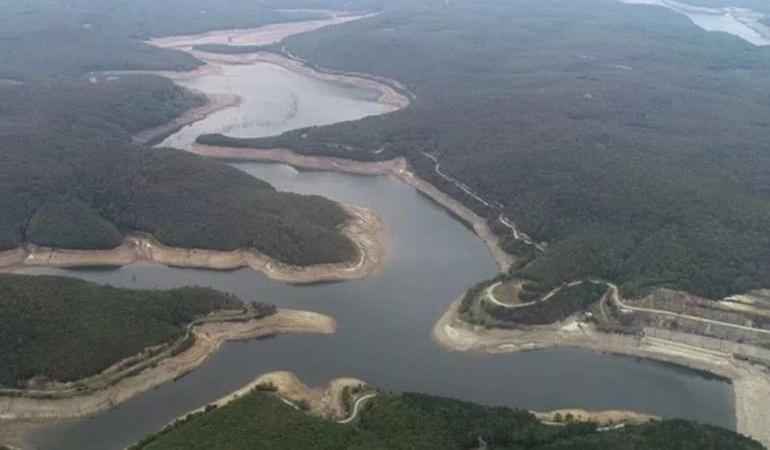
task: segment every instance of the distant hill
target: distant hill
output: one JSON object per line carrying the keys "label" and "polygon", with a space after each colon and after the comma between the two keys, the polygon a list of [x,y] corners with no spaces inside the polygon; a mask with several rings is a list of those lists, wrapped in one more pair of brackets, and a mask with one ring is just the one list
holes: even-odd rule
{"label": "distant hill", "polygon": [[219,310],[235,310],[244,308],[244,304],[237,298],[211,289],[194,287],[166,290],[133,290],[108,287],[64,277],[0,275],[0,361],[0,387],[17,388],[34,377],[63,382],[74,381],[97,374],[128,357],[138,354],[149,347],[171,343],[184,336],[185,326],[194,319]]}

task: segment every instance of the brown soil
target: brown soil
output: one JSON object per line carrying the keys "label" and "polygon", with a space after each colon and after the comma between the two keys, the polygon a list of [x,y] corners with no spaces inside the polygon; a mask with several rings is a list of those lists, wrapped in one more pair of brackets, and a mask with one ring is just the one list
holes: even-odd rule
{"label": "brown soil", "polygon": [[164,37],[152,39],[149,43],[158,47],[183,49],[204,44],[251,45],[270,45],[281,41],[289,36],[309,32],[317,29],[360,19],[367,16],[340,16],[324,19],[276,24],[272,24],[253,29],[223,30],[194,35]]}
{"label": "brown soil", "polygon": [[565,419],[569,414],[577,422],[591,422],[595,423],[600,427],[606,427],[621,424],[639,424],[655,420],[660,420],[660,417],[631,411],[619,410],[593,411],[589,411],[581,409],[561,409],[557,410],[544,412],[534,412],[537,418],[545,423],[554,424],[563,424]]}

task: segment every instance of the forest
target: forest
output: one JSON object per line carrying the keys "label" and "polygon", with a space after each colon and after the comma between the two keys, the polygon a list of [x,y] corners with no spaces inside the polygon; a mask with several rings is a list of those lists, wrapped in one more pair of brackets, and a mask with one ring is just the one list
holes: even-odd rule
{"label": "forest", "polygon": [[170,343],[185,335],[185,325],[197,318],[219,310],[237,310],[245,307],[237,297],[207,288],[189,287],[167,290],[132,290],[99,285],[67,277],[6,275],[0,276],[0,387],[21,388],[32,378],[54,380],[62,382],[75,381],[98,373],[126,358],[137,354],[149,347]]}
{"label": "forest", "polygon": [[565,287],[546,301],[539,302],[531,306],[516,308],[507,308],[497,305],[485,303],[482,310],[495,320],[493,325],[503,327],[516,324],[537,325],[545,325],[560,321],[578,312],[586,310],[589,305],[598,301],[608,289],[604,283],[595,284],[588,281],[573,287]]}
{"label": "forest", "polygon": [[598,432],[595,423],[569,423],[563,426],[549,426],[541,423],[530,412],[502,407],[491,407],[421,394],[381,394],[368,402],[355,422],[344,425],[309,415],[284,403],[273,394],[256,390],[221,408],[207,408],[207,412],[191,415],[188,419],[144,440],[131,448],[152,450],[226,448],[231,449],[359,449],[434,449],[439,450],[481,448],[519,450],[582,450],[586,449],[663,450],[738,450],[761,449],[762,445],[733,432],[681,420],[654,422],[636,426],[628,426],[612,431]]}
{"label": "forest", "polygon": [[648,286],[668,286],[714,299],[770,285],[770,240],[764,228],[770,220],[770,155],[766,150],[770,134],[770,52],[728,35],[702,31],[680,14],[659,7],[631,6],[609,1],[477,2],[460,0],[451,5],[426,3],[384,12],[375,17],[292,37],[286,43],[287,50],[324,68],[377,74],[401,81],[418,96],[410,107],[390,115],[330,126],[293,131],[273,139],[240,141],[218,136],[201,137],[202,142],[263,147],[279,145],[305,153],[369,160],[405,155],[418,173],[492,220],[499,214],[466,197],[434,173],[434,164],[422,152],[438,157],[443,171],[465,183],[496,204],[531,237],[549,243],[547,250],[513,273],[549,286],[590,275],[616,281],[627,295],[636,295]]}
{"label": "forest", "polygon": [[205,100],[160,77],[147,75],[130,75],[115,79],[99,78],[96,83],[85,79],[64,79],[0,88],[0,177],[4,181],[0,188],[0,250],[8,250],[27,242],[45,246],[74,249],[104,249],[116,247],[127,233],[140,232],[151,234],[162,243],[176,247],[228,250],[253,248],[287,263],[299,265],[347,261],[356,255],[355,245],[337,230],[347,219],[347,214],[335,203],[320,197],[276,192],[272,186],[227,165],[171,149],[145,149],[131,144],[131,134],[167,121]]}

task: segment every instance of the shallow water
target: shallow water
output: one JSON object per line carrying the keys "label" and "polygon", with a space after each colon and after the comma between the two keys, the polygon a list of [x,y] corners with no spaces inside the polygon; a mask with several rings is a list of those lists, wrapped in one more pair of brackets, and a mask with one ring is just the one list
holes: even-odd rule
{"label": "shallow water", "polygon": [[565,407],[596,409],[630,409],[672,417],[683,417],[734,428],[733,395],[730,384],[670,365],[634,358],[599,354],[575,349],[562,349],[493,356],[447,352],[431,341],[432,326],[451,302],[471,284],[495,273],[497,268],[486,248],[475,235],[424,196],[388,177],[367,177],[335,173],[299,172],[287,166],[274,164],[238,164],[241,169],[286,190],[318,194],[378,210],[385,222],[390,257],[381,273],[365,281],[299,286],[282,285],[248,269],[224,272],[171,268],[143,263],[116,270],[34,270],[34,273],[70,274],[101,283],[132,287],[170,287],[194,284],[211,286],[250,299],[257,299],[284,307],[308,309],[333,316],[340,323],[337,334],[330,336],[284,336],[248,342],[228,343],[198,371],[136,398],[98,417],[55,426],[33,436],[33,444],[46,449],[92,449],[119,448],[155,431],[175,417],[233,391],[265,372],[290,369],[309,385],[321,386],[338,376],[355,376],[388,390],[426,392],[480,402],[546,410]]}
{"label": "shallow water", "polygon": [[764,15],[749,9],[732,7],[714,8],[695,6],[672,0],[618,0],[623,3],[630,4],[655,5],[670,9],[686,16],[697,26],[706,31],[727,33],[738,37],[754,45],[761,46],[770,45],[770,28],[758,22]]}
{"label": "shallow water", "polygon": [[234,137],[261,137],[275,135],[293,129],[352,120],[392,111],[395,107],[378,103],[379,92],[330,81],[323,81],[297,74],[274,64],[264,63],[242,65],[217,65],[221,70],[220,74],[204,76],[191,81],[179,82],[182,86],[203,92],[237,94],[243,99],[240,105],[217,112],[200,121],[190,124],[168,138],[159,145],[179,148],[188,148],[200,134],[218,133]]}

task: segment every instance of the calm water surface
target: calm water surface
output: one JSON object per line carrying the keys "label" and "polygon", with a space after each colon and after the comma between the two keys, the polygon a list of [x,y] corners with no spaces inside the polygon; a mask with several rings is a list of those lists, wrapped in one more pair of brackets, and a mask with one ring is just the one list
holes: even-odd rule
{"label": "calm water surface", "polygon": [[764,15],[750,9],[733,7],[706,7],[696,6],[673,0],[618,0],[622,3],[640,5],[656,5],[670,9],[686,16],[697,26],[706,31],[727,33],[738,37],[754,45],[761,46],[770,46],[770,28],[760,22]]}
{"label": "calm water surface", "polygon": [[[430,335],[433,325],[450,304],[472,284],[496,273],[497,267],[484,245],[473,233],[415,190],[386,177],[366,177],[335,173],[301,172],[278,164],[238,164],[238,168],[274,184],[278,189],[317,194],[374,209],[383,216],[390,256],[381,273],[364,281],[298,286],[275,283],[248,269],[220,272],[138,264],[115,270],[33,270],[39,273],[72,275],[96,282],[135,288],[165,288],[200,284],[233,293],[247,300],[256,299],[283,307],[306,309],[328,314],[339,322],[338,332],[331,336],[284,336],[248,342],[227,343],[203,367],[182,379],[141,395],[97,417],[55,425],[33,436],[33,445],[45,449],[119,449],[155,431],[179,415],[226,395],[265,372],[289,369],[310,385],[323,386],[332,378],[353,375],[385,389],[431,393],[484,403],[544,410],[569,407],[596,409],[630,409],[671,417],[683,417],[734,428],[733,393],[729,384],[682,369],[646,360],[597,354],[572,348],[495,356],[447,352],[432,342]],[[349,120],[387,111],[388,107],[377,104],[375,92],[307,79],[270,64],[223,67],[223,75],[202,78],[187,86],[210,93],[237,93],[245,99],[241,107],[223,111],[180,131],[163,144],[184,148],[200,133],[219,132],[234,136],[266,136],[293,128]]]}
{"label": "calm water surface", "polygon": [[352,120],[392,111],[395,107],[377,103],[379,92],[328,81],[322,81],[296,74],[279,66],[266,63],[244,65],[217,65],[223,73],[180,83],[184,87],[208,93],[232,93],[241,96],[242,102],[239,106],[227,109],[211,115],[205,119],[187,126],[164,141],[161,145],[186,149],[200,134],[217,133],[235,137],[261,137],[275,135],[293,129]]}
{"label": "calm water surface", "polygon": [[378,210],[386,221],[389,259],[382,273],[365,281],[301,286],[277,284],[250,270],[218,272],[139,264],[116,270],[44,271],[48,273],[76,275],[92,281],[130,287],[172,287],[194,284],[210,286],[250,299],[321,312],[337,318],[340,330],[333,336],[281,336],[269,339],[226,344],[203,368],[181,379],[144,394],[95,418],[56,426],[34,436],[34,444],[47,449],[91,449],[120,448],[154,431],[175,417],[233,391],[263,373],[275,370],[291,370],[309,385],[321,386],[337,376],[356,376],[385,389],[426,392],[480,402],[545,410],[564,407],[625,408],[674,417],[685,417],[733,428],[733,394],[729,384],[682,369],[645,360],[564,349],[492,356],[447,352],[432,342],[429,332],[451,301],[473,283],[495,273],[496,266],[481,241],[448,214],[414,190],[386,177],[365,177],[342,174],[298,172],[288,166],[268,164],[238,164],[239,168],[272,183],[281,189],[318,194]]}

